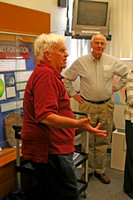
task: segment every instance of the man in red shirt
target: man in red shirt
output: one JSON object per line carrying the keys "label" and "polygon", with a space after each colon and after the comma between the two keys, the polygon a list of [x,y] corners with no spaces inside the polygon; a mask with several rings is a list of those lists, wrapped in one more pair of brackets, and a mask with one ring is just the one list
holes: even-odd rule
{"label": "man in red shirt", "polygon": [[74,139],[75,133],[74,128],[78,128],[86,130],[96,135],[106,136],[106,131],[99,130],[100,123],[95,129],[89,125],[90,117],[83,119],[75,120],[70,106],[70,101],[65,89],[62,79],[61,71],[66,67],[66,60],[68,55],[64,43],[65,37],[53,34],[45,35],[47,34],[41,34],[36,40],[34,44],[34,52],[36,57],[40,62],[29,79],[26,87],[23,106],[23,123],[21,135],[22,139],[22,150],[24,159],[30,161],[38,174],[40,186],[40,200],[44,199],[45,195],[50,200],[78,200],[79,197],[73,160],[74,144]]}

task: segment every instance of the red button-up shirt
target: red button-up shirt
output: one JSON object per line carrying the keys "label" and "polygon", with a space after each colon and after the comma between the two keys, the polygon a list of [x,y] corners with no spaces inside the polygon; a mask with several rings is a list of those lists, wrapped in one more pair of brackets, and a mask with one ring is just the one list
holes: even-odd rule
{"label": "red button-up shirt", "polygon": [[23,106],[23,124],[21,133],[22,143],[22,150],[24,159],[33,161],[41,163],[47,163],[48,158],[48,154],[65,154],[70,153],[74,151],[74,140],[75,132],[73,128],[63,129],[53,128],[40,123],[39,122],[46,117],[51,114],[59,114],[57,115],[73,118],[73,114],[70,105],[70,101],[65,89],[64,85],[62,81],[62,75],[55,69],[46,62],[41,61],[39,65],[35,69],[28,81],[25,92]]}

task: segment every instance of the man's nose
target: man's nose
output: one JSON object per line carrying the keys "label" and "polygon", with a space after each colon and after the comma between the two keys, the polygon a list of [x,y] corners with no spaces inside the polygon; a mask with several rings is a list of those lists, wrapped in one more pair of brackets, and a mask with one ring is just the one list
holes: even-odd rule
{"label": "man's nose", "polygon": [[101,47],[102,45],[103,44],[99,42],[98,45],[99,46]]}
{"label": "man's nose", "polygon": [[69,55],[66,51],[65,53],[65,57],[68,57]]}

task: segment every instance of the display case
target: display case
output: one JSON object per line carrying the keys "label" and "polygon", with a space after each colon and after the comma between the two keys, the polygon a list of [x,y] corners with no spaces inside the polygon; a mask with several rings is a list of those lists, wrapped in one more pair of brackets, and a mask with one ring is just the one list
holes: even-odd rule
{"label": "display case", "polygon": [[33,43],[35,39],[38,36],[27,36],[16,34],[2,34],[1,32],[0,37],[0,156],[3,156],[3,154],[7,154],[7,152],[12,151],[15,145],[14,130],[12,129],[12,125],[15,124],[22,124],[22,119],[23,101],[24,93],[26,84],[28,80],[28,79],[33,71],[36,63],[34,59],[33,52]]}

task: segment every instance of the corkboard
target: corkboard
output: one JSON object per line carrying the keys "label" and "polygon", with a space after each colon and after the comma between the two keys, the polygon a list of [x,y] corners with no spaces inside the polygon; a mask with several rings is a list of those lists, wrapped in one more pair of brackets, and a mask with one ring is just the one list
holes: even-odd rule
{"label": "corkboard", "polygon": [[46,34],[50,33],[50,14],[42,12],[35,10],[22,7],[0,2],[0,19],[2,19],[0,23],[0,31],[10,32],[17,33],[35,35],[39,35],[43,33],[47,33]]}

